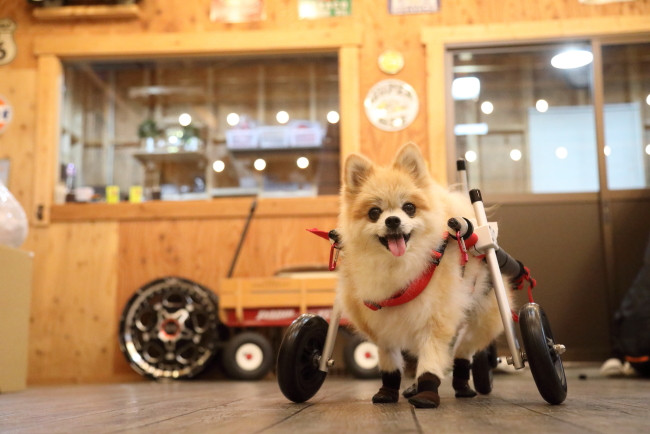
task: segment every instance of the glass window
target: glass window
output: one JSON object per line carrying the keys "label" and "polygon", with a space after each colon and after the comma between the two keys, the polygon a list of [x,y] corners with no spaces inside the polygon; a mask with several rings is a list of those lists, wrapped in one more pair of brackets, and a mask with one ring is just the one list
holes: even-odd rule
{"label": "glass window", "polygon": [[592,57],[588,43],[566,44],[453,51],[453,82],[451,90],[455,113],[454,131],[457,157],[468,160],[469,186],[499,194],[593,192],[599,191],[594,111],[591,93],[592,69]]}
{"label": "glass window", "polygon": [[602,46],[605,111],[604,115],[605,137],[605,148],[608,188],[612,190],[649,188],[650,184],[650,43]]}
{"label": "glass window", "polygon": [[110,62],[70,63],[64,66],[65,86],[60,149],[61,181],[81,199],[104,200],[106,186],[118,185],[123,200],[127,197],[131,187],[143,187],[144,199],[178,200],[230,195],[257,194],[279,196],[311,196],[319,194],[337,194],[339,187],[339,128],[338,61],[335,53],[281,57],[272,56],[249,58],[176,59]]}

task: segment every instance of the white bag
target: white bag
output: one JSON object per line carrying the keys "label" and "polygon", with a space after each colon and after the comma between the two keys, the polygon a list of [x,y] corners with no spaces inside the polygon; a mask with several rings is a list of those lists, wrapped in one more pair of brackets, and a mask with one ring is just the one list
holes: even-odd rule
{"label": "white bag", "polygon": [[0,180],[0,244],[18,248],[23,244],[27,236],[28,228],[28,221],[25,212],[20,204]]}

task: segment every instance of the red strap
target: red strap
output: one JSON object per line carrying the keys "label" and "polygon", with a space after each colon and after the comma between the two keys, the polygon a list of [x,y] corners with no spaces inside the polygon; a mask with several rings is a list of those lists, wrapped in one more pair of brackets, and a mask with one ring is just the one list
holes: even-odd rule
{"label": "red strap", "polygon": [[532,289],[536,287],[537,283],[535,279],[531,277],[529,268],[524,265],[524,274],[520,278],[513,282],[515,286],[515,289],[520,290],[524,289],[523,288],[525,280],[529,283],[528,290],[528,294],[529,302],[534,303],[534,300],[532,294]]}
{"label": "red strap", "polygon": [[326,239],[324,240],[329,240],[329,232],[323,231],[316,228],[312,228],[314,229],[305,229],[308,231],[320,237]]}
{"label": "red strap", "polygon": [[518,315],[514,312],[515,311],[511,309],[511,311],[512,317],[514,322],[519,323],[519,319]]}
{"label": "red strap", "polygon": [[[427,271],[409,285],[405,290],[400,292],[389,298],[376,303],[364,301],[364,305],[374,311],[376,311],[383,307],[392,307],[407,303],[417,297],[428,285],[432,277],[437,266],[433,264],[431,264]],[[432,252],[437,256],[438,260],[442,255],[438,252]]]}

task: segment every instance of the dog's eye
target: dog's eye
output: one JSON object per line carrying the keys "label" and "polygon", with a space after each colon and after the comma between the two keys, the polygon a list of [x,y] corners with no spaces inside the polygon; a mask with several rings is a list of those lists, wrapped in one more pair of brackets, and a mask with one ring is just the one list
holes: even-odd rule
{"label": "dog's eye", "polygon": [[376,207],[372,208],[371,208],[368,213],[368,217],[373,221],[377,221],[379,218],[382,212],[383,211],[379,208]]}
{"label": "dog's eye", "polygon": [[405,213],[411,217],[415,214],[416,208],[412,203],[407,203],[403,205],[402,209]]}

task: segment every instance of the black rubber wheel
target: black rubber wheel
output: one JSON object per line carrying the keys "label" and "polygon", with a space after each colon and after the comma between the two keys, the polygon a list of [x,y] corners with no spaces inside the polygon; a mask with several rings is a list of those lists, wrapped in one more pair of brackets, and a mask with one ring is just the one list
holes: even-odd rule
{"label": "black rubber wheel", "polygon": [[267,338],[260,334],[255,332],[244,332],[236,335],[228,341],[223,351],[222,358],[222,362],[224,369],[229,377],[237,380],[252,381],[261,379],[269,372],[272,367],[273,359],[273,350],[271,344]]}
{"label": "black rubber wheel", "polygon": [[294,402],[299,403],[305,402],[316,394],[325,380],[326,373],[319,370],[319,361],[324,345],[329,324],[321,317],[313,314],[303,314],[294,321],[285,333],[279,350],[277,366],[277,377],[279,386],[285,397]]}
{"label": "black rubber wheel", "polygon": [[472,371],[472,377],[475,390],[480,394],[486,395],[491,393],[493,386],[493,369],[491,365],[491,348],[489,347],[474,355],[471,369]]}
{"label": "black rubber wheel", "polygon": [[343,356],[346,368],[353,376],[359,379],[370,379],[379,378],[381,374],[378,367],[378,357],[376,345],[357,336],[353,335],[349,338],[343,350]]}
{"label": "black rubber wheel", "polygon": [[544,400],[553,405],[561,404],[566,399],[567,393],[567,382],[561,358],[554,348],[555,342],[547,317],[541,307],[534,303],[528,303],[521,308],[519,315],[519,323],[527,360],[537,387]]}
{"label": "black rubber wheel", "polygon": [[138,290],[125,305],[121,318],[118,338],[121,351],[133,369],[141,375],[155,379],[181,379],[195,377],[211,364],[217,353],[221,325],[218,319],[218,297],[208,289],[190,280],[176,277],[167,277],[149,283]]}

